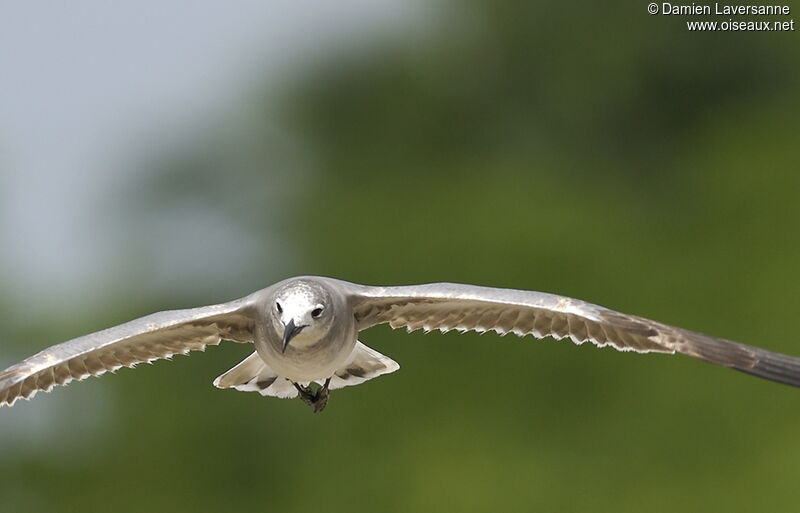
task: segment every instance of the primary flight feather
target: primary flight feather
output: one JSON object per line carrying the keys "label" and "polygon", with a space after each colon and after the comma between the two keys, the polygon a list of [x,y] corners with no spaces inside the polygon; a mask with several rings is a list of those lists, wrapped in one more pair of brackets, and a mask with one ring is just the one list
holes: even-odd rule
{"label": "primary flight feather", "polygon": [[299,277],[285,280],[232,302],[198,308],[160,312],[47,348],[0,373],[0,406],[13,404],[19,398],[30,399],[35,392],[118,369],[216,345],[222,340],[254,344],[255,353],[213,381],[216,387],[258,392],[266,396],[300,398],[318,412],[326,406],[330,390],[355,385],[398,369],[398,363],[357,341],[358,332],[381,323],[410,330],[471,331],[572,339],[577,344],[589,341],[601,347],[610,346],[621,351],[678,353],[789,385],[800,386],[800,359],[629,315],[569,297],[538,292],[446,283],[388,287],[366,286],[325,277]]}

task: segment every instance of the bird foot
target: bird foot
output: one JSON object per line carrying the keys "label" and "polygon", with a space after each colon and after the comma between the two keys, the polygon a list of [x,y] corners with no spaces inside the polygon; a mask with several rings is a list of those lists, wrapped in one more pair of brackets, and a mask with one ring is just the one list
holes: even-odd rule
{"label": "bird foot", "polygon": [[325,385],[314,390],[311,385],[304,387],[296,383],[294,385],[298,392],[301,400],[308,405],[311,406],[314,413],[318,413],[324,410],[328,403],[329,395],[328,385],[330,380],[327,380]]}

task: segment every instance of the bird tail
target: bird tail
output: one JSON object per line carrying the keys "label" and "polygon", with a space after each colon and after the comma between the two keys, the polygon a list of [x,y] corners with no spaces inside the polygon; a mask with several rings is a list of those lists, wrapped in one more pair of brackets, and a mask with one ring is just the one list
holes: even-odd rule
{"label": "bird tail", "polygon": [[220,389],[231,388],[241,391],[250,391],[257,392],[264,396],[283,398],[295,398],[298,394],[292,383],[286,379],[278,376],[261,358],[258,354],[255,352],[237,365],[215,379],[213,385]]}
{"label": "bird tail", "polygon": [[[268,366],[255,352],[237,365],[215,379],[213,383],[219,389],[231,388],[241,391],[253,391],[265,396],[284,398],[295,398],[298,394],[296,389],[290,381],[280,376]],[[368,347],[358,341],[346,365],[336,371],[331,378],[329,388],[333,390],[349,386],[357,385],[381,375],[390,373],[399,369],[399,364],[390,358]],[[326,380],[322,379],[315,381],[321,385]]]}
{"label": "bird tail", "polygon": [[331,378],[330,389],[337,389],[349,386],[357,385],[384,374],[392,373],[399,369],[399,364],[390,358],[378,352],[359,342],[357,342],[350,359],[346,365],[336,371]]}

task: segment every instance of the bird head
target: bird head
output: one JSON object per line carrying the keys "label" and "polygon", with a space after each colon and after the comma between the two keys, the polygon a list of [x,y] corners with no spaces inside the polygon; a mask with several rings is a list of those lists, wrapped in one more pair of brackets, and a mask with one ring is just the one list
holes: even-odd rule
{"label": "bird head", "polygon": [[279,290],[271,307],[276,326],[282,339],[281,351],[285,352],[290,343],[294,345],[309,345],[315,343],[325,336],[329,330],[333,317],[330,295],[320,284],[302,280],[297,280],[287,284]]}

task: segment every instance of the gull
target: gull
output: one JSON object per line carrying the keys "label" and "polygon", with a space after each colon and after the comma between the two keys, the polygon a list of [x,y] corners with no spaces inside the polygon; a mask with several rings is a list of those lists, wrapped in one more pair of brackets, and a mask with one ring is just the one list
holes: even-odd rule
{"label": "gull", "polygon": [[215,387],[257,392],[266,397],[299,398],[318,413],[327,406],[330,390],[356,385],[399,369],[397,362],[357,341],[361,331],[386,322],[393,328],[430,331],[493,332],[503,335],[568,338],[578,345],[586,342],[623,351],[681,354],[788,385],[800,386],[800,358],[793,357],[679,328],[564,296],[539,292],[450,283],[436,283],[406,286],[368,286],[326,277],[305,276],[284,280],[240,299],[216,305],[160,312],[49,347],[0,373],[0,406],[13,404],[18,399],[31,399],[36,392],[137,364],[162,359],[219,344],[223,340],[254,344],[254,353],[213,381]]}

